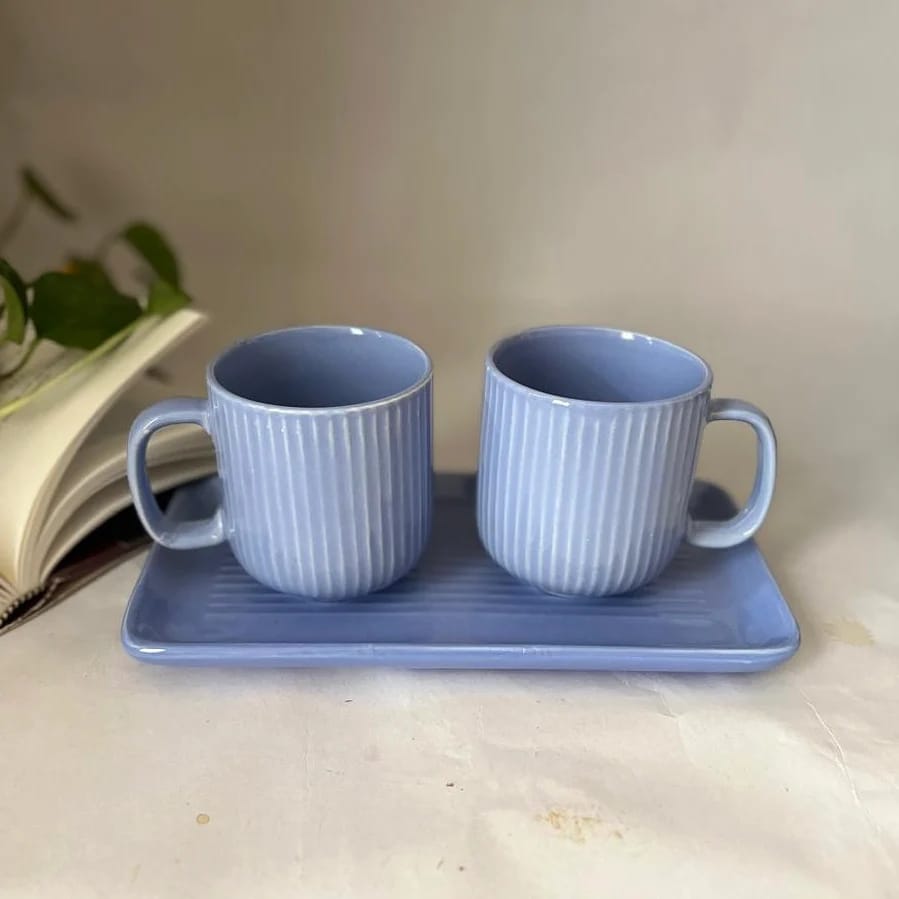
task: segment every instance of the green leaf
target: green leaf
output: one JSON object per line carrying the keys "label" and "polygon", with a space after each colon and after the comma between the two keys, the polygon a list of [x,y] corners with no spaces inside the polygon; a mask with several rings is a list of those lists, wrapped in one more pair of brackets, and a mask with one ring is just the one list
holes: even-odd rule
{"label": "green leaf", "polygon": [[34,284],[34,293],[31,308],[31,315],[38,337],[50,340],[66,347],[93,350],[141,316],[141,308],[136,298],[120,293],[110,285],[99,286],[86,275],[50,272],[40,276]]}
{"label": "green leaf", "polygon": [[29,195],[35,198],[48,210],[65,221],[73,221],[78,217],[69,207],[62,203],[33,168],[26,166],[21,168],[20,173],[21,181]]}
{"label": "green leaf", "polygon": [[11,341],[20,345],[24,340],[26,329],[26,306],[20,301],[12,284],[0,275],[0,293],[5,299],[5,309],[6,327],[2,339]]}
{"label": "green leaf", "polygon": [[187,305],[190,301],[190,297],[184,292],[165,281],[157,280],[151,285],[147,302],[147,314],[165,316]]}
{"label": "green leaf", "polygon": [[13,267],[4,259],[0,258],[0,291],[5,305],[6,327],[4,338],[20,345],[24,340],[28,315],[27,296],[26,287],[23,280]]}
{"label": "green leaf", "polygon": [[113,280],[102,264],[91,258],[75,256],[70,256],[63,269],[64,273],[81,275],[88,279],[95,285],[101,287],[114,287]]}
{"label": "green leaf", "polygon": [[6,259],[0,258],[0,275],[11,284],[21,302],[25,304],[27,295],[25,281],[14,268]]}
{"label": "green leaf", "polygon": [[131,224],[122,231],[120,237],[135,250],[158,276],[176,287],[180,287],[180,275],[178,261],[168,242],[156,228],[144,222],[137,222]]}

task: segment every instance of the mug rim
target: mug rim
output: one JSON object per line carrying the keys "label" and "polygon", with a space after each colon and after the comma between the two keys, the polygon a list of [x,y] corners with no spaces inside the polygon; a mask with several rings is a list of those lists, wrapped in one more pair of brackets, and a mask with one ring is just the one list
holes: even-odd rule
{"label": "mug rim", "polygon": [[[711,390],[713,379],[712,367],[697,353],[672,341],[642,332],[608,326],[571,324],[535,326],[501,338],[492,345],[487,355],[486,366],[488,372],[511,388],[526,395],[549,400],[560,407],[605,408],[609,409],[666,405],[687,401]],[[580,399],[552,393],[528,386],[504,373],[496,363],[496,354],[506,346],[529,336],[549,332],[587,332],[617,336],[622,339],[647,341],[650,345],[658,344],[672,349],[689,357],[700,365],[703,375],[701,382],[695,387],[674,396],[656,399],[614,402],[616,401]]]}
{"label": "mug rim", "polygon": [[[362,326],[333,324],[301,325],[272,329],[254,334],[234,342],[223,350],[206,365],[206,380],[208,389],[240,403],[264,411],[305,415],[323,415],[361,410],[367,410],[395,403],[418,392],[433,380],[433,367],[430,355],[417,343],[404,335],[383,329]],[[393,394],[366,402],[319,407],[290,406],[250,399],[225,387],[215,375],[215,368],[227,355],[248,344],[281,334],[309,331],[332,331],[344,333],[349,332],[355,336],[374,335],[395,338],[402,341],[419,352],[425,362],[425,370],[421,377],[409,386]]]}

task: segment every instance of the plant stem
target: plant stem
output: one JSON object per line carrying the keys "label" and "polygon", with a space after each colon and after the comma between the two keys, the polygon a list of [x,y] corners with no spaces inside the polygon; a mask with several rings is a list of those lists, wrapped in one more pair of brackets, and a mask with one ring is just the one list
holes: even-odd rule
{"label": "plant stem", "polygon": [[0,406],[0,421],[29,403],[67,378],[86,367],[113,349],[125,340],[145,320],[145,316],[141,316],[64,370],[55,376],[40,384],[30,391],[10,402]]}
{"label": "plant stem", "polygon": [[35,338],[22,356],[12,369],[6,372],[0,373],[0,380],[10,377],[18,372],[30,359],[40,342],[40,338]]}
{"label": "plant stem", "polygon": [[15,235],[22,223],[31,199],[31,195],[24,189],[21,189],[15,202],[7,217],[0,226],[0,253],[2,253],[9,242]]}

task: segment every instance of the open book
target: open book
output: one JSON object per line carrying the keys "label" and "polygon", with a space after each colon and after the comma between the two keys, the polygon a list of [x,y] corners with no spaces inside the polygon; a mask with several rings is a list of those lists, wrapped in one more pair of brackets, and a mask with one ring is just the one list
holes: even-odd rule
{"label": "open book", "polygon": [[[149,320],[108,355],[97,360],[0,422],[0,630],[58,596],[64,580],[69,586],[82,583],[141,542],[136,521],[119,514],[131,501],[125,474],[127,432],[136,413],[168,392],[144,375],[148,368],[206,320],[201,313],[184,308],[162,319]],[[153,487],[161,491],[215,470],[210,439],[198,428],[181,426],[161,430],[150,446],[148,461]],[[42,347],[22,373],[3,386],[1,401],[28,389],[23,380],[64,364],[66,351],[52,346]],[[75,547],[107,521],[106,542],[78,555]],[[67,566],[65,577],[61,577],[60,564]]]}

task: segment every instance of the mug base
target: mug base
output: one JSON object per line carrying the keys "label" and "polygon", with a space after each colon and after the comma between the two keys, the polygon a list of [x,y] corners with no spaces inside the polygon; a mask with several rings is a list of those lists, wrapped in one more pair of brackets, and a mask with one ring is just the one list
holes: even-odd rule
{"label": "mug base", "polygon": [[559,599],[568,600],[577,600],[587,598],[601,598],[601,597],[590,594],[565,593],[540,587],[536,588],[545,594]]}
{"label": "mug base", "polygon": [[598,600],[615,598],[628,596],[640,590],[645,584],[625,588],[619,591],[598,593],[587,592],[579,593],[567,593],[546,588],[535,584],[531,584],[543,594],[562,600],[576,600],[593,599]]}

